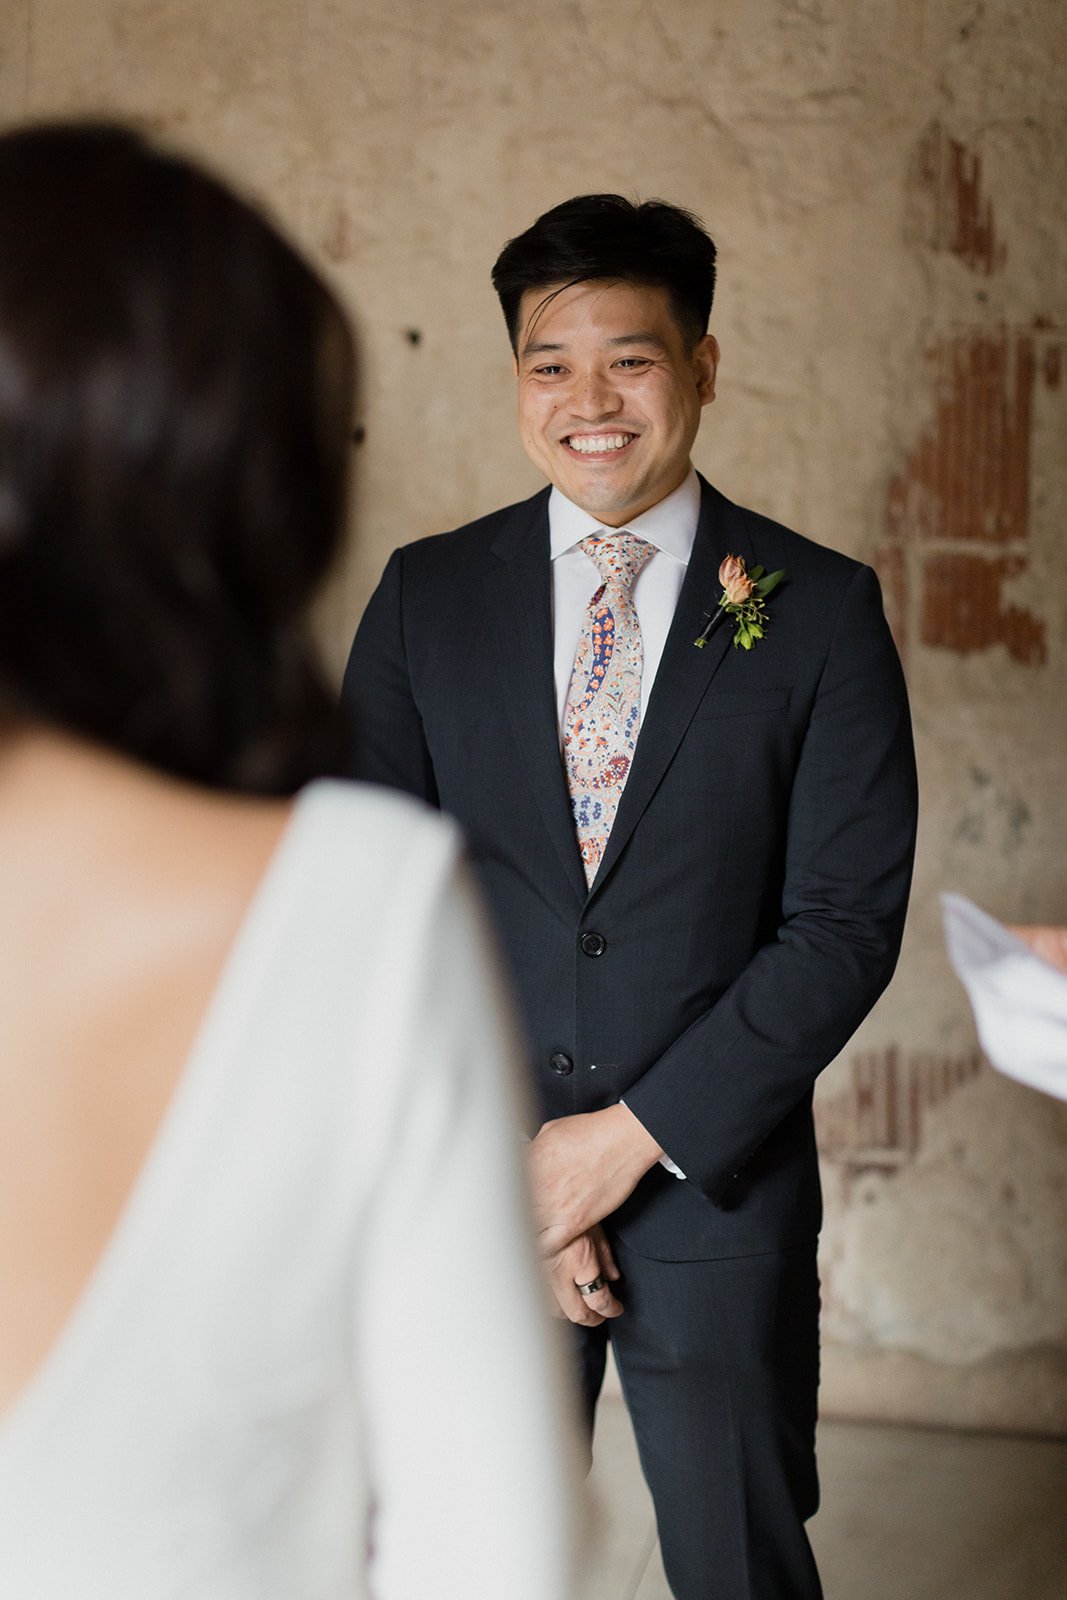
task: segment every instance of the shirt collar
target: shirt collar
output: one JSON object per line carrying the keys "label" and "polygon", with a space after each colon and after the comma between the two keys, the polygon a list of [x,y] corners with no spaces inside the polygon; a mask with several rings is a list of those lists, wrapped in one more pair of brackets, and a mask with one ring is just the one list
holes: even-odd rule
{"label": "shirt collar", "polygon": [[[671,494],[626,524],[628,530],[682,562],[688,564],[694,544],[701,500],[700,482],[692,466],[686,478]],[[548,506],[551,560],[555,559],[595,532],[610,532],[592,516],[567,498],[555,485],[551,490]]]}

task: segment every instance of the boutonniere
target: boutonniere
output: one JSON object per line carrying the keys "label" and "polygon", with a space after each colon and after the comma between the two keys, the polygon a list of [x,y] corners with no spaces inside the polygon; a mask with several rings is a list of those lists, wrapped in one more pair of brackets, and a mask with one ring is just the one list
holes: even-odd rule
{"label": "boutonniere", "polygon": [[723,591],[715,612],[705,614],[709,621],[694,642],[696,647],[703,648],[710,636],[727,615],[736,619],[737,625],[733,640],[733,645],[749,651],[758,639],[763,638],[767,615],[765,601],[787,573],[785,568],[766,575],[763,566],[756,566],[749,574],[744,558],[728,554],[721,564],[718,575]]}

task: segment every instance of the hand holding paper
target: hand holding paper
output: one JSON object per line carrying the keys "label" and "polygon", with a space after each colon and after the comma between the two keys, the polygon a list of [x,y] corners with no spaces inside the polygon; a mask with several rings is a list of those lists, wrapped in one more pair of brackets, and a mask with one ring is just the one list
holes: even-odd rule
{"label": "hand holding paper", "polygon": [[1010,928],[991,917],[961,895],[946,893],[941,896],[948,955],[970,998],[982,1047],[992,1064],[1005,1075],[1067,1101],[1067,930],[1049,927]]}

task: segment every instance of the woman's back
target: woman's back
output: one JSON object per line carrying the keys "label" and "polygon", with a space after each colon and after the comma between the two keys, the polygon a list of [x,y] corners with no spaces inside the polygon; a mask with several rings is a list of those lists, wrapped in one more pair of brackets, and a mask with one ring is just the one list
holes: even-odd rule
{"label": "woman's back", "polygon": [[[182,978],[192,1053],[173,1069],[177,1027],[146,1040],[144,1059],[156,1087],[135,1099],[148,1153],[99,1261],[89,1278],[0,1425],[0,1592],[14,1596],[200,1597],[353,1595],[463,1597],[501,1593],[538,1600],[564,1590],[569,1487],[558,1471],[556,1407],[528,1403],[554,1385],[536,1279],[522,1240],[523,1197],[499,1135],[512,1121],[496,998],[484,977],[476,919],[457,875],[452,830],[393,798],[334,784],[314,786],[298,802],[240,923],[202,1021],[192,1018],[195,961]],[[483,1274],[494,1282],[491,1305],[470,1293]],[[264,845],[276,811],[252,820]],[[55,1173],[64,1158],[56,1144],[44,1152]],[[85,1133],[64,1153],[78,1160]],[[122,1139],[119,1170],[134,1148]]]}
{"label": "woman's back", "polygon": [[214,795],[166,780],[82,744],[37,730],[0,743],[0,1197],[0,1415],[43,1362],[105,1247],[170,1099],[239,925],[288,815],[289,805]]}

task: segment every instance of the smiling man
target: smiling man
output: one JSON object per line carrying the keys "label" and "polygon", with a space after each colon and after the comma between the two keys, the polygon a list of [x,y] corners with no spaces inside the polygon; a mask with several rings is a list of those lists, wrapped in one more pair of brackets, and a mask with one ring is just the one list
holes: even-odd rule
{"label": "smiling man", "polygon": [[[493,271],[514,354],[522,444],[552,485],[529,500],[394,553],[357,632],[344,687],[358,734],[353,774],[412,792],[458,817],[469,838],[520,998],[539,1112],[529,1162],[541,1243],[557,1304],[574,1327],[590,1422],[611,1340],[657,1514],[664,1563],[676,1600],[813,1600],[821,1592],[804,1525],[815,1509],[819,1187],[812,1117],[813,1080],[846,1043],[891,976],[902,932],[915,838],[915,775],[905,690],[872,570],[728,501],[694,472],[689,457],[705,406],[714,400],[719,348],[708,332],[716,249],[696,219],[672,205],[591,194],[558,205],[505,247]],[[485,1261],[486,1317],[493,1317],[494,1262]],[[765,596],[760,574],[783,568],[786,576]]]}
{"label": "smiling man", "polygon": [[679,487],[691,470],[689,458],[702,407],[714,399],[718,346],[709,333],[691,340],[678,322],[666,288],[621,282],[591,281],[556,285],[539,299],[533,290],[520,308],[517,353],[520,433],[528,455],[567,499],[612,528],[639,517]]}

